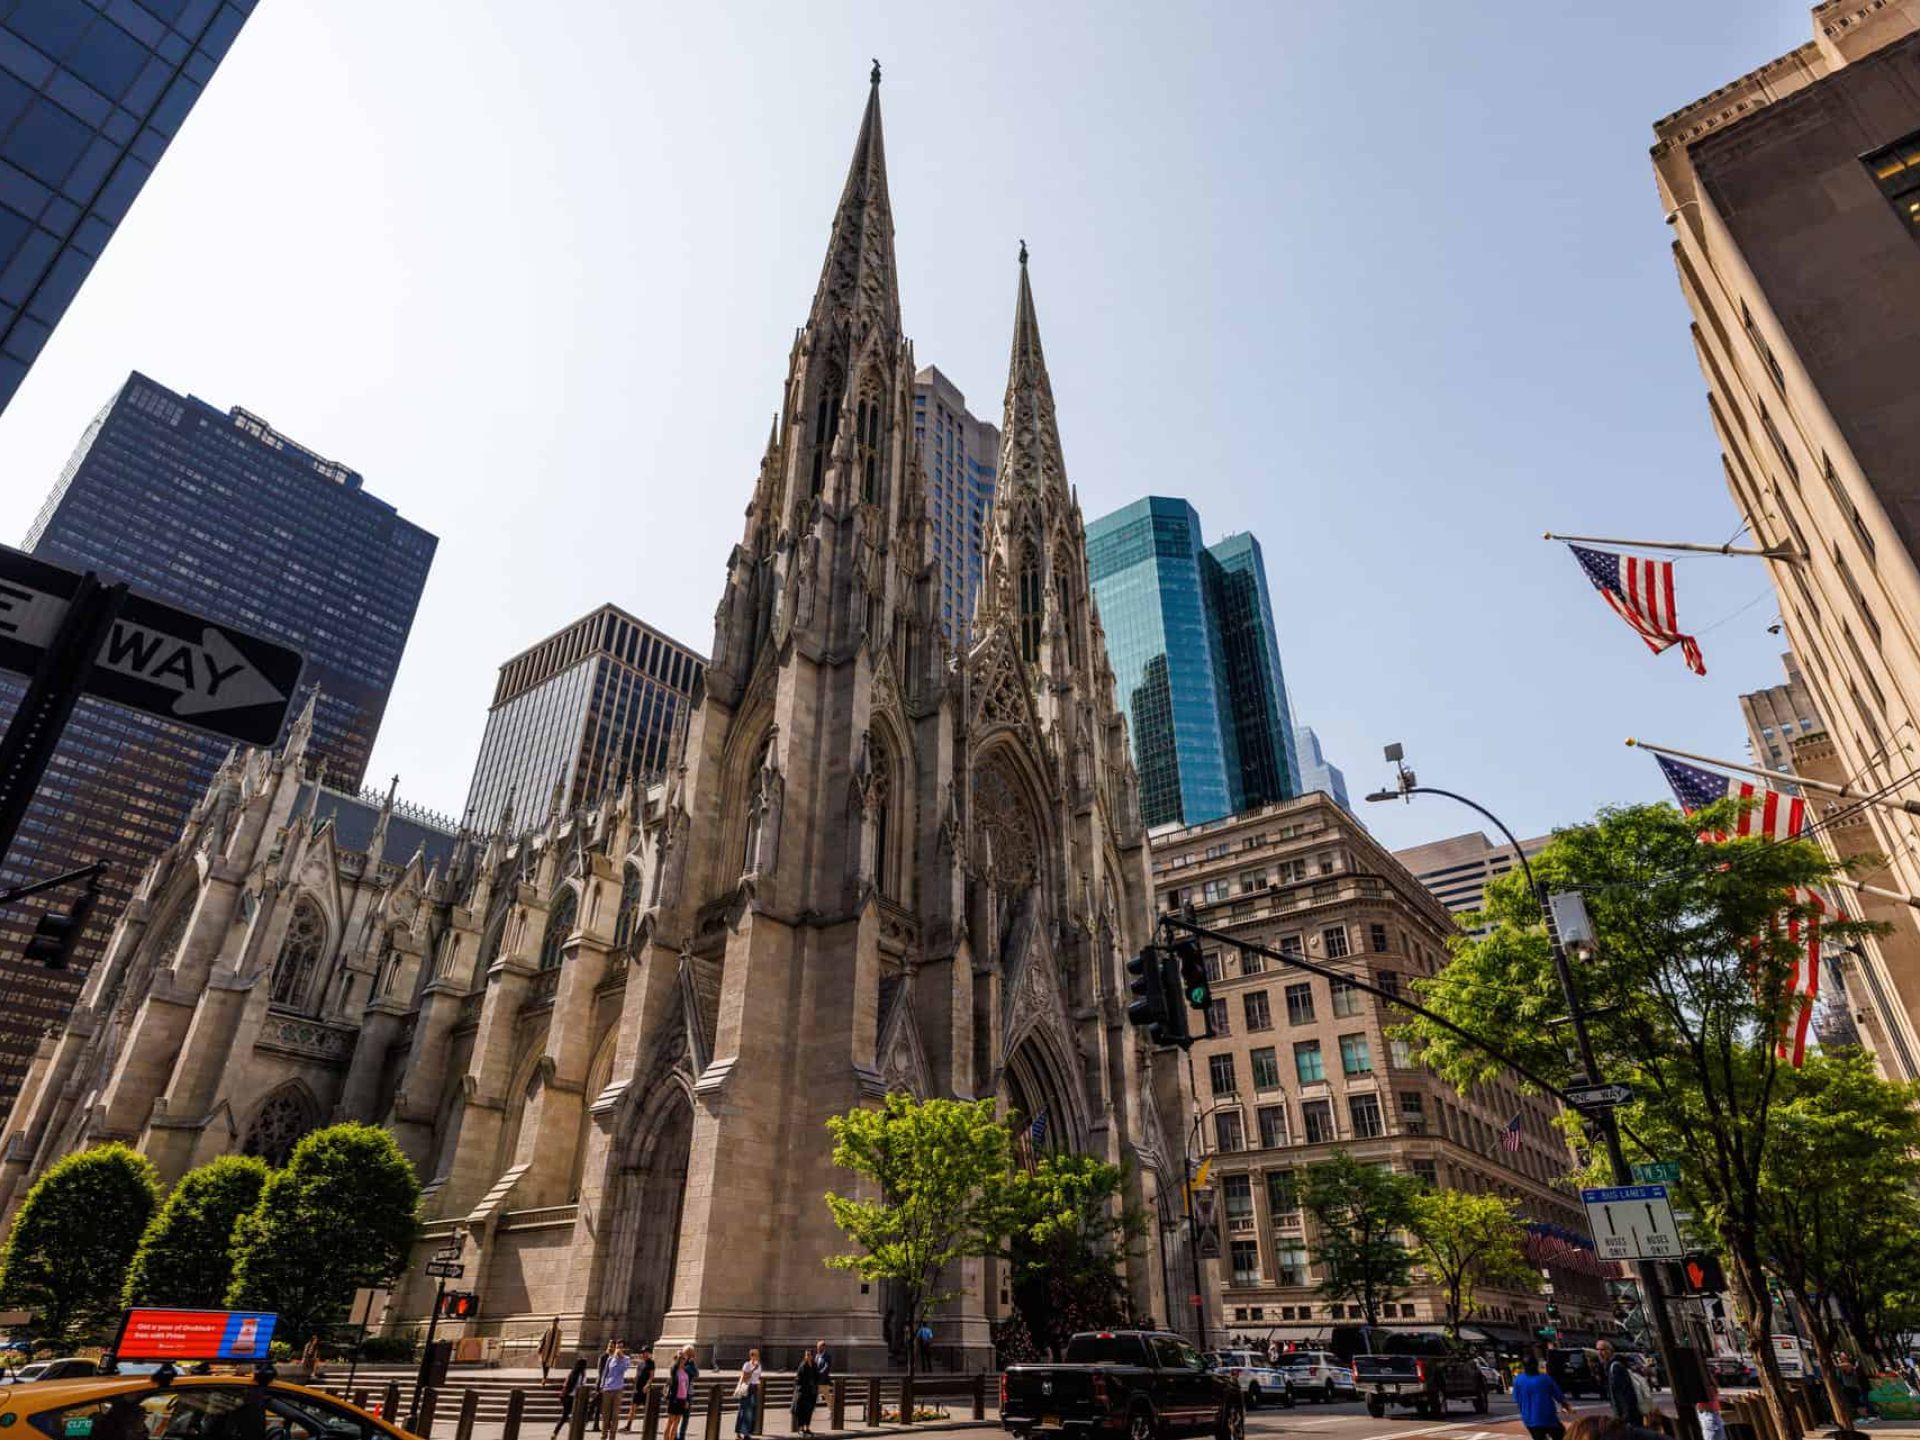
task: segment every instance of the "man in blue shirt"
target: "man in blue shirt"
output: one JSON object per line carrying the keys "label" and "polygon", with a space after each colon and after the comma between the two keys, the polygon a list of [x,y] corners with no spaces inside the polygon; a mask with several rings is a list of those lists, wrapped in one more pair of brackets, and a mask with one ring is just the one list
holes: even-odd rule
{"label": "man in blue shirt", "polygon": [[1562,1413],[1571,1414],[1572,1408],[1557,1382],[1549,1375],[1541,1372],[1538,1356],[1530,1349],[1523,1358],[1522,1371],[1512,1382],[1512,1392],[1521,1420],[1534,1440],[1564,1440],[1565,1428],[1559,1418]]}

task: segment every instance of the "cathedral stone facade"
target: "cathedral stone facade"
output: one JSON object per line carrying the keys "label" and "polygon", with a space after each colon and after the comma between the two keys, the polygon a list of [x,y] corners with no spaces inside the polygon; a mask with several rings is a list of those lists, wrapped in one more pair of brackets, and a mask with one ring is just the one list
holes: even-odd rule
{"label": "cathedral stone facade", "polygon": [[[10,1210],[53,1156],[107,1138],[137,1143],[168,1179],[235,1149],[280,1157],[302,1131],[337,1117],[388,1124],[426,1182],[426,1250],[458,1234],[481,1309],[471,1333],[529,1337],[556,1314],[583,1345],[614,1337],[692,1344],[725,1364],[755,1344],[777,1362],[824,1335],[854,1366],[882,1365],[901,1340],[893,1297],[821,1262],[843,1246],[821,1196],[851,1180],[832,1166],[825,1119],[888,1093],[995,1099],[1019,1122],[1045,1116],[1044,1144],[1125,1165],[1133,1204],[1151,1214],[1179,1193],[1184,1109],[1176,1075],[1125,1022],[1124,957],[1150,938],[1151,889],[1134,772],[1088,579],[1081,509],[1067,479],[1022,247],[996,506],[971,644],[947,640],[913,421],[914,353],[901,328],[876,72],[811,310],[792,347],[786,388],[725,577],[706,682],[675,742],[667,780],[473,835],[411,821],[390,802],[335,795],[312,772],[309,717],[280,752],[235,755],[138,890],[68,1027],[42,1044],[0,1151],[0,1205]],[[998,1262],[975,1261],[939,1325],[943,1343],[980,1362],[1006,1301]],[[1167,1317],[1164,1260],[1151,1238],[1124,1257],[1139,1311]],[[396,1318],[422,1317],[430,1293],[417,1265],[394,1298]]]}

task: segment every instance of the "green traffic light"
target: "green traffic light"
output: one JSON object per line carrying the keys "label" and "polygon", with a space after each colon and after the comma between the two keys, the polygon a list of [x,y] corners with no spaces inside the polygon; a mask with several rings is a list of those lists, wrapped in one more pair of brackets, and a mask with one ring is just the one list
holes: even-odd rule
{"label": "green traffic light", "polygon": [[1210,992],[1208,987],[1196,985],[1187,990],[1189,1004],[1196,1007],[1204,1006],[1208,1003]]}

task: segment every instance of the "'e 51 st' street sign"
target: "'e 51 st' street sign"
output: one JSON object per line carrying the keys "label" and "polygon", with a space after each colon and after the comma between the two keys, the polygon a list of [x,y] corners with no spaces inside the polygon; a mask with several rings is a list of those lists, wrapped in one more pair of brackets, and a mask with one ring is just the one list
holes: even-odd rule
{"label": "'e 51 st' street sign", "polygon": [[[298,651],[129,590],[93,661],[85,693],[245,744],[270,745],[277,740],[305,663]],[[56,636],[84,577],[76,571],[0,546],[0,667],[32,675]]]}
{"label": "'e 51 st' street sign", "polygon": [[1674,1185],[1680,1182],[1680,1168],[1677,1162],[1663,1161],[1636,1163],[1632,1167],[1633,1177],[1636,1183]]}

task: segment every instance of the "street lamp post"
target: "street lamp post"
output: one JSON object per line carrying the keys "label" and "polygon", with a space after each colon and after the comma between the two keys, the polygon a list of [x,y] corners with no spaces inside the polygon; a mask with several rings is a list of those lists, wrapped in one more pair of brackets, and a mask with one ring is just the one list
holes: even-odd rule
{"label": "street lamp post", "polygon": [[[1466,796],[1436,787],[1419,785],[1413,772],[1404,767],[1402,747],[1397,743],[1386,746],[1386,758],[1396,765],[1396,788],[1367,794],[1369,803],[1400,799],[1409,803],[1415,794],[1429,794],[1451,799],[1479,813],[1499,830],[1512,849],[1529,889],[1546,917],[1550,903],[1535,878],[1528,857],[1510,828],[1488,809]],[[1652,1262],[1640,1260],[1635,1265],[1647,1309],[1651,1312],[1657,1343],[1676,1401],[1677,1420],[1685,1436],[1697,1435],[1696,1421],[1681,1402],[1681,1372],[1675,1361],[1679,1346],[1658,1274]],[[1563,995],[1579,1059],[1590,1084],[1604,1083],[1587,1024],[1587,1018],[1566,953],[1554,925],[1547,926],[1554,969]],[[1601,1132],[1616,1185],[1632,1185],[1632,1173],[1621,1146],[1619,1128],[1611,1108],[1602,1107],[1589,1117]]]}

